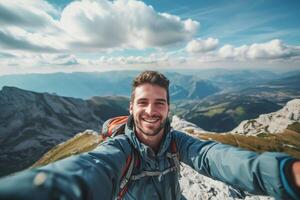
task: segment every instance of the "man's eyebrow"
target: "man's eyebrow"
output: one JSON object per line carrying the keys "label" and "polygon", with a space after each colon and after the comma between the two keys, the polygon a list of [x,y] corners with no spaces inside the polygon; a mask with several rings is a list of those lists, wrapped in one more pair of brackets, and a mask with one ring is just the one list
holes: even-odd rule
{"label": "man's eyebrow", "polygon": [[149,99],[145,98],[139,98],[141,99],[137,99],[137,101],[147,101]]}
{"label": "man's eyebrow", "polygon": [[162,99],[156,99],[156,101],[163,102],[167,102],[166,99],[160,98]]}

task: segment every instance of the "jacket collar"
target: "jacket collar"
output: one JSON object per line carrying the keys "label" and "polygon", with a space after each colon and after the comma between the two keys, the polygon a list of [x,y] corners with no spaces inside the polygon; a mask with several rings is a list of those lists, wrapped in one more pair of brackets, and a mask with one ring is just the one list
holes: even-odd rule
{"label": "jacket collar", "polygon": [[134,147],[140,154],[144,159],[148,160],[148,159],[152,160],[157,156],[159,157],[165,154],[168,149],[171,142],[171,138],[172,136],[171,131],[172,133],[170,123],[168,118],[164,129],[164,136],[163,138],[157,155],[155,155],[154,151],[148,146],[139,141],[135,133],[134,122],[133,117],[134,116],[130,115],[127,122],[125,130],[125,133],[128,137]]}

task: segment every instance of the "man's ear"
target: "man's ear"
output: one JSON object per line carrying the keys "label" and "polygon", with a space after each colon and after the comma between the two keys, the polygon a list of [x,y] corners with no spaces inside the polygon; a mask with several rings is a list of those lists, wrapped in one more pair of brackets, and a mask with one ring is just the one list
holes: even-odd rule
{"label": "man's ear", "polygon": [[130,100],[129,111],[131,115],[132,113],[132,106],[133,106],[131,101]]}

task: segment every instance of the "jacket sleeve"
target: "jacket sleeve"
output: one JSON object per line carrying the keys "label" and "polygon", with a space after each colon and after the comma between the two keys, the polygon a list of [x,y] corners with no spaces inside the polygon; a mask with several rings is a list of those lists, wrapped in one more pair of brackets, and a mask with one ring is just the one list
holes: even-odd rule
{"label": "jacket sleeve", "polygon": [[119,142],[113,141],[108,141],[90,152],[70,157],[65,159],[43,167],[31,170],[27,170],[23,172],[0,179],[0,199],[52,199],[99,199],[108,200],[112,199],[118,189],[119,180],[121,176],[121,170],[125,165],[127,156],[130,152],[130,148],[126,147],[129,145],[123,145]]}
{"label": "jacket sleeve", "polygon": [[266,195],[274,196],[275,198],[284,199],[290,199],[292,195],[283,184],[281,178],[282,174],[282,170],[280,170],[280,165],[286,158],[292,158],[287,155],[282,153],[267,152],[260,154],[254,152],[239,148],[210,141],[202,141],[180,132],[175,132],[175,136],[179,151],[181,161],[187,164],[197,171],[202,174],[221,181],[240,189],[245,190],[253,194]]}

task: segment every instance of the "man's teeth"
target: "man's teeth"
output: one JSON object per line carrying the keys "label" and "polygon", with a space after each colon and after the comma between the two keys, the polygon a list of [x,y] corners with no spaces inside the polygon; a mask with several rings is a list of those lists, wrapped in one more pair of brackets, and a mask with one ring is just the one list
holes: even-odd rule
{"label": "man's teeth", "polygon": [[156,118],[154,119],[145,119],[143,120],[149,123],[154,123],[158,121],[160,119]]}

